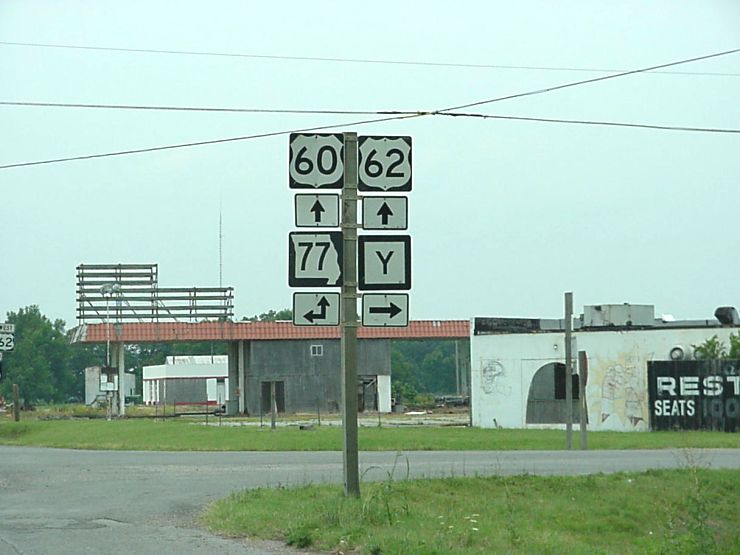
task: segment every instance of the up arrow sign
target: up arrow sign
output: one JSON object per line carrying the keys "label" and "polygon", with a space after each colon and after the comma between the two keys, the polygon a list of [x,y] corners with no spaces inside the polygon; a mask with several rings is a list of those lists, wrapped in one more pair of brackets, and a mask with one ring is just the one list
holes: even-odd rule
{"label": "up arrow sign", "polygon": [[299,194],[295,196],[295,223],[296,227],[309,227],[313,228],[326,227],[339,227],[339,195],[331,194]]}
{"label": "up arrow sign", "polygon": [[362,198],[362,203],[363,220],[362,225],[363,229],[368,230],[397,229],[404,230],[408,228],[408,197],[374,197],[366,196]]}
{"label": "up arrow sign", "polygon": [[317,199],[311,208],[310,211],[314,213],[314,222],[317,224],[321,224],[322,214],[325,210],[321,203],[319,199]]}
{"label": "up arrow sign", "polygon": [[386,226],[388,225],[388,218],[394,214],[390,207],[388,206],[387,202],[384,201],[376,215],[381,216],[381,225]]}

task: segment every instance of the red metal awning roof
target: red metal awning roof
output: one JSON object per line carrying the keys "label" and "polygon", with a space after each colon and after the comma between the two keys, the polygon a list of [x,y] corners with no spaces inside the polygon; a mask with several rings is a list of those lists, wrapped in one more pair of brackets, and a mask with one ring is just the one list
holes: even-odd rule
{"label": "red metal awning roof", "polygon": [[[340,339],[340,328],[336,326],[295,326],[290,322],[227,322],[216,322],[183,323],[179,322],[110,324],[109,337],[105,324],[93,324],[81,325],[73,330],[72,343],[102,343],[108,341],[130,343],[212,341],[318,339]],[[358,339],[397,339],[401,340],[424,339],[457,339],[468,338],[470,333],[470,324],[468,320],[418,320],[409,322],[409,326],[404,328],[358,327]]]}

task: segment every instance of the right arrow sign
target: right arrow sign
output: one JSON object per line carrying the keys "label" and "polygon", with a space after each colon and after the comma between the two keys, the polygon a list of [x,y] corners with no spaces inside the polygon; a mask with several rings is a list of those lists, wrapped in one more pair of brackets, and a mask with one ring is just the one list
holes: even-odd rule
{"label": "right arrow sign", "polygon": [[362,296],[362,325],[368,327],[404,327],[408,326],[409,317],[408,306],[408,294],[379,294],[367,293]]}

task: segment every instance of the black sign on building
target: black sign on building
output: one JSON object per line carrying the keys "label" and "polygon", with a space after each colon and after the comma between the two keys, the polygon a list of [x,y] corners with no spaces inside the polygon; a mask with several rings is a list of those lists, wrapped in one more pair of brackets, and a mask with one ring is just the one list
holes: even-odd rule
{"label": "black sign on building", "polygon": [[740,431],[740,360],[708,360],[706,361],[654,361],[648,363],[648,390],[650,402],[650,418],[652,430],[714,430],[733,432]]}

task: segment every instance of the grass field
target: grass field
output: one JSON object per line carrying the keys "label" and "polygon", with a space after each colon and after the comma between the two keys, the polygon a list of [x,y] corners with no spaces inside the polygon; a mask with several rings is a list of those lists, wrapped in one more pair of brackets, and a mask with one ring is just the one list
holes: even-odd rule
{"label": "grass field", "polygon": [[740,553],[740,470],[707,470],[689,467],[682,470],[573,477],[543,477],[527,476],[406,481],[396,481],[391,477],[384,482],[363,485],[362,499],[346,499],[338,486],[310,486],[293,489],[259,489],[234,494],[211,505],[202,518],[208,527],[222,534],[281,540],[298,547],[309,547],[339,553],[388,554],[547,553],[620,554],[629,553],[680,554]]}
{"label": "grass field", "polygon": [[[342,447],[342,429],[335,426],[323,426],[301,431],[297,426],[280,427],[272,432],[269,427],[245,426],[205,426],[203,420],[179,418],[166,420],[136,419],[107,421],[103,419],[27,420],[16,423],[6,419],[0,420],[0,444],[84,449],[200,451],[339,451]],[[557,430],[498,430],[461,427],[408,426],[404,427],[361,427],[359,431],[359,448],[366,451],[451,450],[556,450],[564,448],[564,432]],[[642,433],[590,432],[589,447],[593,449],[696,448],[740,448],[740,435],[718,432],[660,432]]]}
{"label": "grass field", "polygon": [[[309,486],[293,489],[260,489],[237,493],[210,506],[202,518],[206,525],[222,534],[282,540],[298,547],[311,547],[338,553],[394,554],[521,553],[697,553],[740,553],[740,470],[703,470],[687,462],[686,470],[570,477],[525,476],[428,480],[398,480],[405,476],[389,475],[385,481],[362,484],[362,499],[346,499],[339,486]],[[325,426],[302,430],[295,426],[267,427],[206,425],[202,418],[104,420],[45,415],[16,423],[0,417],[0,444],[84,449],[274,451],[342,450],[342,428]],[[360,450],[561,450],[565,444],[563,430],[485,430],[465,427],[403,426],[399,427],[359,427]],[[672,448],[686,450],[711,447],[740,448],[740,435],[717,432],[666,432],[634,433],[590,432],[590,449]]]}

